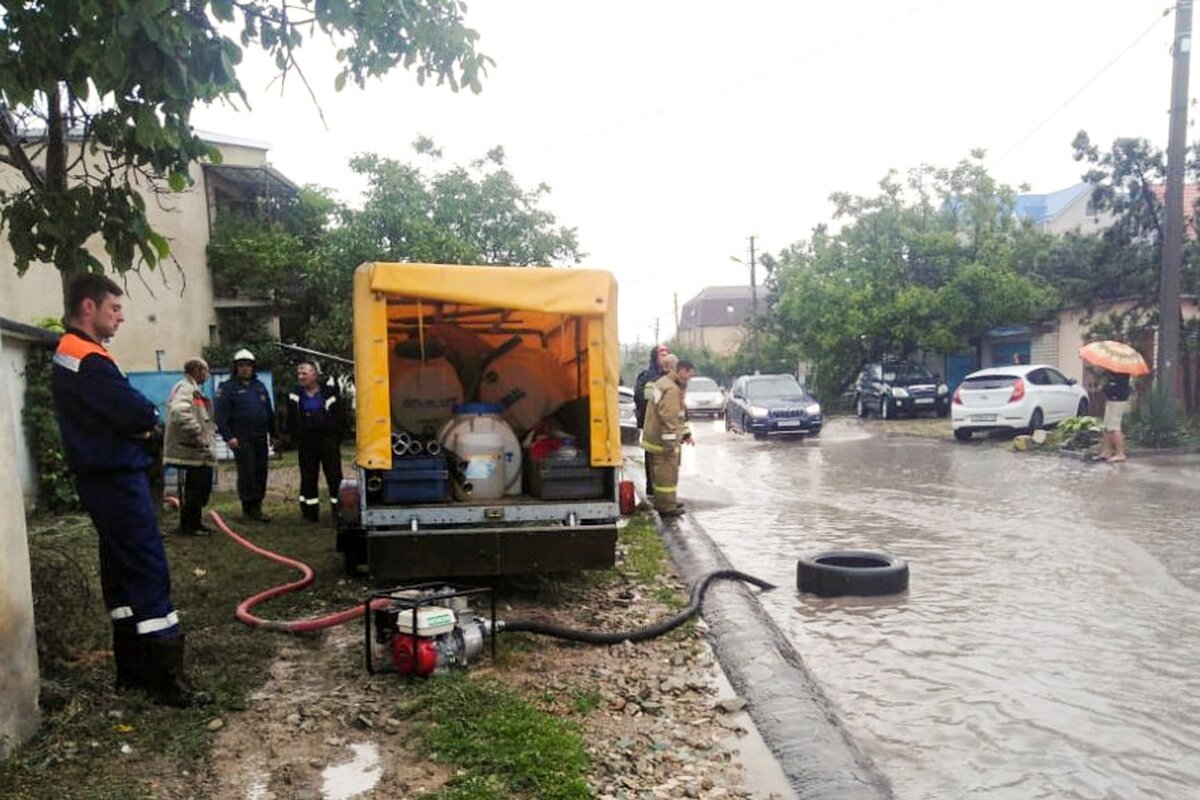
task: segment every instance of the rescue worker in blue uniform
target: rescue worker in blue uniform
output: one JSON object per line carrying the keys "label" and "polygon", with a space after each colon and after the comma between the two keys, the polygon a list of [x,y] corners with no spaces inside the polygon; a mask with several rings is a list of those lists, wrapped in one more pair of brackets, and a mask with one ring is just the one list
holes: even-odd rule
{"label": "rescue worker in blue uniform", "polygon": [[184,671],[184,636],[171,600],[169,568],[150,490],[147,470],[155,460],[146,446],[158,422],[157,406],[133,387],[103,343],[114,335],[123,320],[120,286],[104,275],[84,274],[70,284],[67,295],[67,330],[60,340],[53,359],[52,388],[55,410],[68,463],[74,476],[77,492],[98,533],[101,587],[113,630],[113,646],[118,688],[144,688],[157,702],[183,707],[208,701],[206,695],[193,689]]}
{"label": "rescue worker in blue uniform", "polygon": [[336,526],[338,515],[338,491],[343,477],[341,461],[340,446],[345,426],[345,416],[342,400],[335,383],[331,381],[322,384],[316,362],[305,360],[297,364],[297,383],[287,394],[287,432],[297,446],[301,480],[299,496],[301,515],[306,521],[319,522],[319,479],[322,469],[327,483],[333,521]]}
{"label": "rescue worker in blue uniform", "polygon": [[275,418],[270,395],[264,383],[257,378],[255,370],[255,358],[252,352],[244,348],[234,353],[234,374],[219,387],[215,407],[215,417],[218,430],[234,454],[237,471],[237,490],[245,519],[268,523],[271,519],[262,512],[262,505],[266,494],[270,440],[276,435]]}

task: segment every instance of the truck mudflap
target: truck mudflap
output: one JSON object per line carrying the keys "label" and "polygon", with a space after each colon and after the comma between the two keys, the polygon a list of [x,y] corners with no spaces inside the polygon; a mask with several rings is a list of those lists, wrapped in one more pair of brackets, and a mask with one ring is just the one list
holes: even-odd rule
{"label": "truck mudflap", "polygon": [[545,526],[420,530],[373,530],[359,534],[355,555],[364,558],[372,578],[386,581],[502,575],[521,575],[609,568],[615,564],[617,526],[615,522],[606,524],[567,526]]}

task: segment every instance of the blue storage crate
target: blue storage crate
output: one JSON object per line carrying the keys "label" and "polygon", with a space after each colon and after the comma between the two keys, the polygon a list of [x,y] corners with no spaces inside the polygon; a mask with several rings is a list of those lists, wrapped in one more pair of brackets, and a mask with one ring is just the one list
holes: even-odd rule
{"label": "blue storage crate", "polygon": [[393,459],[393,469],[380,473],[382,483],[380,498],[384,504],[398,504],[443,501],[448,497],[448,472],[445,459],[440,456],[436,457],[409,457]]}

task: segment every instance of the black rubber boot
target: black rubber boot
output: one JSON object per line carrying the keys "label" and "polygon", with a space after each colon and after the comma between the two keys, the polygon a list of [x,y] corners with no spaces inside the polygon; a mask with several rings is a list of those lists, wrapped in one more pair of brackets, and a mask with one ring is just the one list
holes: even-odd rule
{"label": "black rubber boot", "polygon": [[248,518],[255,521],[266,523],[271,521],[271,517],[263,513],[261,501],[250,503],[250,510],[248,514]]}
{"label": "black rubber boot", "polygon": [[301,513],[304,520],[311,522],[319,522],[319,505],[305,503],[301,503]]}
{"label": "black rubber boot", "polygon": [[144,685],[143,665],[144,661],[140,639],[133,625],[113,625],[113,650],[116,667],[116,688],[121,689],[139,688]]}
{"label": "black rubber boot", "polygon": [[208,693],[194,688],[187,676],[184,667],[185,639],[183,633],[177,636],[164,638],[143,637],[142,647],[146,657],[146,668],[151,678],[147,687],[155,701],[161,704],[182,708],[205,705],[212,701]]}

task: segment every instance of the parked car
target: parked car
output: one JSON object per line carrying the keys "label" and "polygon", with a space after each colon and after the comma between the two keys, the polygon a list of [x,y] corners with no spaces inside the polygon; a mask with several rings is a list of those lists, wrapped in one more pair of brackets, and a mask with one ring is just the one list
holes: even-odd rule
{"label": "parked car", "polygon": [[705,415],[715,418],[724,414],[725,394],[713,379],[702,376],[693,376],[688,382],[685,394],[685,405],[690,418]]}
{"label": "parked car", "polygon": [[801,386],[794,376],[786,374],[741,376],[731,386],[724,410],[726,430],[749,433],[760,439],[777,434],[806,434],[814,436],[820,433],[823,422],[821,407]]}
{"label": "parked car", "polygon": [[909,361],[883,361],[865,364],[855,384],[855,411],[860,418],[874,412],[882,419],[890,419],[902,415],[915,416],[923,412],[932,412],[943,417],[949,413],[950,397],[948,387],[923,364]]}
{"label": "parked car", "polygon": [[1030,431],[1054,424],[1069,417],[1086,415],[1090,409],[1087,392],[1073,379],[1067,377],[1053,367],[1045,365],[1015,365],[980,370],[968,375],[953,393],[951,426],[956,438],[961,441],[969,440],[974,432],[1004,429]]}
{"label": "parked car", "polygon": [[623,444],[632,444],[638,442],[639,436],[636,420],[634,393],[633,389],[622,385],[618,387],[619,417],[621,440]]}

